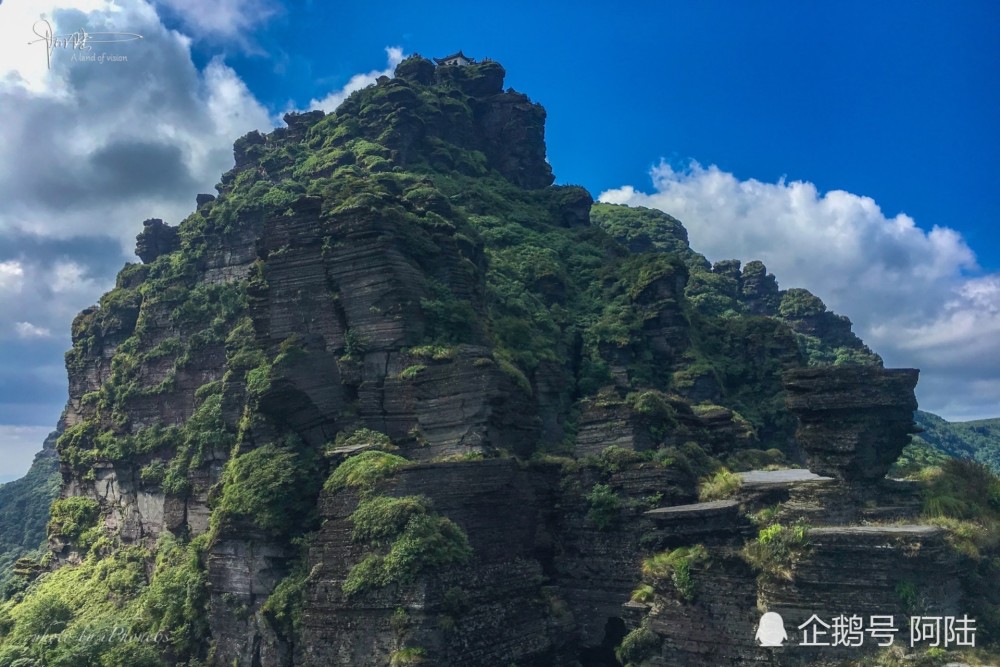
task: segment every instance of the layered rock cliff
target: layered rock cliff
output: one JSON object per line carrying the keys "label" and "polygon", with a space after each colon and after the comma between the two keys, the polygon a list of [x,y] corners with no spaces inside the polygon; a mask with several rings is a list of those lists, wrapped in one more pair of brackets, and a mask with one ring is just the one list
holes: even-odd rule
{"label": "layered rock cliff", "polygon": [[[760,262],[708,262],[690,248],[682,224],[658,211],[595,204],[583,188],[556,185],[545,157],[543,108],[503,87],[504,69],[495,62],[448,68],[414,56],[376,84],[351,95],[335,113],[289,114],[284,129],[244,136],[234,146],[234,168],[178,227],[147,219],[136,244],[142,263],[125,266],[114,290],[74,319],[65,432],[57,441],[63,485],[49,525],[50,559],[22,577],[25,590],[0,610],[0,664],[281,666],[374,665],[549,666],[806,664],[826,656],[759,648],[752,637],[761,610],[780,609],[790,617],[825,600],[893,616],[896,589],[914,578],[942,595],[942,613],[963,609],[963,585],[991,572],[956,556],[945,529],[918,525],[921,487],[882,480],[910,433],[915,373],[888,371],[838,316],[805,290],[782,290]],[[806,464],[829,479],[797,473],[741,481],[731,472]],[[776,561],[753,551],[766,530],[788,547]],[[864,563],[879,579],[867,597],[849,563]],[[857,527],[874,520],[901,523],[889,530]],[[698,504],[700,493],[732,498]],[[757,528],[747,516],[770,509]]]}

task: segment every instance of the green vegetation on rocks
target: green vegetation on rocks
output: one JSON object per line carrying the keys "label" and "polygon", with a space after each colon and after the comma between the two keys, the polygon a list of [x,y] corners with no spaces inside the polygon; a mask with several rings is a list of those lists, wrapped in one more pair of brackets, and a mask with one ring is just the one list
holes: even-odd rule
{"label": "green vegetation on rocks", "polygon": [[788,526],[778,523],[774,523],[761,529],[756,539],[746,543],[742,552],[743,558],[764,577],[792,579],[794,564],[808,549],[808,527],[804,522]]}
{"label": "green vegetation on rocks", "polygon": [[354,525],[353,539],[376,550],[352,568],[343,584],[343,591],[349,596],[395,583],[410,584],[422,571],[466,563],[473,555],[465,533],[452,521],[433,512],[425,499],[413,497],[397,498],[375,497],[363,501],[351,518]]}
{"label": "green vegetation on rocks", "polygon": [[379,480],[389,476],[410,462],[397,455],[381,451],[366,451],[349,458],[338,466],[327,480],[324,487],[326,491],[334,491],[348,487],[359,488],[364,491],[370,491]]}
{"label": "green vegetation on rocks", "polygon": [[708,561],[708,553],[703,545],[695,545],[690,547],[681,547],[668,551],[662,552],[644,560],[642,564],[642,572],[645,579],[655,586],[661,582],[669,581],[677,596],[683,601],[691,602],[695,599],[696,587],[692,572],[693,565]]}

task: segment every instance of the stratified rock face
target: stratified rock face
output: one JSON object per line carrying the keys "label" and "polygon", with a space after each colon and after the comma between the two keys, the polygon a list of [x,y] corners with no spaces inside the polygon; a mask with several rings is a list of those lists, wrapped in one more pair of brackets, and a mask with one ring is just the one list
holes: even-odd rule
{"label": "stratified rock face", "polygon": [[[771,314],[777,311],[781,298],[775,276],[768,273],[763,263],[759,261],[751,261],[745,266],[739,279],[742,298],[746,301],[751,311],[755,314],[764,315]],[[726,273],[730,273],[730,267],[727,267]]]}
{"label": "stratified rock face", "polygon": [[[75,318],[67,365],[71,392],[59,448],[64,513],[50,535],[56,563],[90,563],[116,553],[145,554],[138,571],[183,584],[186,615],[156,620],[192,640],[168,661],[217,667],[382,667],[425,656],[427,666],[607,667],[626,631],[644,622],[659,639],[648,664],[664,667],[768,664],[769,654],[752,644],[752,626],[762,591],[790,607],[845,584],[846,573],[801,590],[762,587],[738,550],[755,534],[745,512],[784,502],[782,517],[823,525],[887,518],[913,519],[915,491],[906,485],[845,485],[796,473],[763,483],[751,476],[735,500],[696,504],[699,480],[729,462],[795,459],[793,413],[812,468],[852,482],[883,475],[907,432],[915,372],[843,367],[781,374],[826,359],[879,362],[820,301],[804,291],[781,291],[761,263],[709,262],[691,250],[681,222],[657,211],[596,204],[582,187],[555,185],[545,157],[543,108],[503,86],[504,69],[494,61],[442,69],[415,55],[329,113],[287,114],[287,127],[245,135],[234,143],[234,168],[222,176],[218,198],[199,196],[197,209],[176,228],[149,219],[137,243],[143,263],[126,265],[111,292]],[[694,564],[696,602],[659,580],[650,600],[629,602],[647,559],[662,550],[704,544],[713,560]],[[390,451],[391,473],[332,485],[344,468]],[[866,535],[852,558],[888,571]],[[849,551],[850,532],[823,541],[837,559]],[[406,503],[371,519],[373,497]],[[878,599],[885,601],[896,582],[883,577]],[[170,606],[155,597],[142,607],[153,612]],[[911,547],[938,540],[917,530]],[[444,538],[461,534],[469,552]],[[916,556],[910,573],[929,565]]]}
{"label": "stratified rock face", "polygon": [[150,263],[162,255],[178,250],[180,246],[180,242],[177,229],[166,224],[161,219],[149,219],[143,222],[144,229],[137,237],[136,253],[144,263]]}
{"label": "stratified rock face", "polygon": [[784,376],[784,384],[787,391],[786,403],[790,411],[798,417],[800,424],[795,436],[806,455],[809,469],[816,473],[850,481],[875,480],[883,478],[909,441],[911,434],[915,432],[912,415],[917,406],[914,390],[919,371],[915,369],[885,369],[859,365],[789,370]]}
{"label": "stratified rock face", "polygon": [[[485,667],[511,664],[572,665],[557,657],[557,637],[550,636],[548,604],[541,597],[538,583],[543,568],[536,556],[538,540],[542,538],[538,494],[531,479],[510,460],[423,464],[406,469],[374,492],[395,497],[418,497],[463,528],[475,554],[474,564],[439,568],[422,576],[418,585],[389,587],[347,596],[342,589],[349,572],[364,557],[364,547],[352,539],[351,514],[358,508],[359,496],[353,492],[330,494],[320,504],[325,521],[310,555],[311,581],[303,621],[301,665],[308,667],[352,666],[373,667],[388,664],[391,652],[409,644],[424,648],[433,664]],[[405,628],[392,619],[399,609],[407,609]]]}

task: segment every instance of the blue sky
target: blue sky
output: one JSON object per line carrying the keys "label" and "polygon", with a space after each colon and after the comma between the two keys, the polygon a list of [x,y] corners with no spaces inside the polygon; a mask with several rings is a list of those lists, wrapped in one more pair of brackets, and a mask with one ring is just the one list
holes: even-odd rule
{"label": "blue sky", "polygon": [[[252,129],[269,130],[288,109],[333,108],[345,95],[391,69],[402,53],[441,56],[461,48],[470,56],[498,59],[508,70],[507,83],[546,106],[548,154],[559,182],[580,184],[605,200],[659,207],[683,220],[695,246],[712,259],[763,259],[784,287],[805,286],[855,322],[856,330],[892,365],[921,367],[920,406],[955,420],[1000,416],[1000,254],[990,205],[1000,167],[1000,43],[995,34],[1000,5],[990,2],[771,2],[527,3],[334,3],[269,0],[5,0],[0,7],[0,106],[8,120],[0,130],[0,290],[0,452],[0,477],[22,473],[66,401],[63,361],[72,316],[112,285],[115,272],[129,259],[142,219],[156,216],[175,224],[232,164],[231,141]],[[26,45],[41,13],[63,33],[86,27],[142,33],[142,42],[114,45],[127,63],[75,63],[58,51],[49,70],[39,45]]]}
{"label": "blue sky", "polygon": [[[629,3],[511,2],[485,10],[483,3],[451,3],[442,11],[424,3],[369,4],[294,2],[257,39],[269,57],[280,53],[280,71],[255,55],[228,59],[261,100],[274,110],[292,102],[301,106],[354,74],[383,66],[382,46],[399,45],[405,52],[439,56],[462,47],[469,55],[498,59],[508,69],[508,84],[542,102],[549,114],[547,133],[550,159],[561,182],[577,182],[596,192],[625,183],[641,183],[660,156],[713,163],[741,177],[808,179],[822,190],[841,189],[873,197],[889,215],[903,210],[920,222],[955,225],[967,235],[985,269],[1000,266],[1000,247],[990,241],[992,213],[987,196],[1000,170],[1000,41],[995,38],[1000,9],[995,3],[863,2],[706,2]],[[195,52],[203,63],[216,52],[208,46]]]}

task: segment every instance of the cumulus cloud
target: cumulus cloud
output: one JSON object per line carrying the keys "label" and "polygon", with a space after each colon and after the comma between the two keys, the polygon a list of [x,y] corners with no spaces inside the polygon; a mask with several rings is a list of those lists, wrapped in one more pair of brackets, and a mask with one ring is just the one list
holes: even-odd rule
{"label": "cumulus cloud", "polygon": [[380,76],[393,76],[395,68],[404,58],[403,50],[399,47],[385,47],[388,61],[385,69],[356,74],[340,89],[332,92],[321,99],[313,99],[310,103],[309,110],[319,109],[329,113],[333,111],[352,93],[375,83]]}
{"label": "cumulus cloud", "polygon": [[249,31],[270,20],[282,12],[282,8],[280,4],[271,0],[215,0],[208,2],[201,0],[157,0],[157,5],[167,9],[171,14],[179,19],[187,32],[200,38],[219,38],[236,41],[245,47],[249,46]]}
{"label": "cumulus cloud", "polygon": [[678,169],[664,162],[652,169],[653,192],[645,193],[629,185],[601,193],[600,201],[655,207],[680,219],[688,229],[692,246],[713,260],[730,258],[761,259],[784,287],[806,287],[822,298],[832,309],[851,318],[859,335],[882,355],[890,366],[916,366],[923,369],[918,394],[922,408],[953,419],[970,419],[1000,415],[1000,340],[1000,275],[981,275],[973,251],[958,231],[937,225],[926,231],[904,212],[887,216],[873,199],[840,190],[822,193],[810,182],[742,180],[714,166],[704,167],[695,162]]}
{"label": "cumulus cloud", "polygon": [[6,291],[11,292],[19,292],[22,286],[24,273],[21,263],[17,261],[5,261],[0,263],[0,292]]}
{"label": "cumulus cloud", "polygon": [[29,322],[22,322],[15,322],[15,330],[21,339],[42,338],[48,338],[52,335],[51,331],[47,328],[37,326]]}
{"label": "cumulus cloud", "polygon": [[[196,193],[211,192],[221,173],[232,167],[232,141],[252,129],[270,130],[276,122],[235,72],[219,58],[200,68],[192,60],[190,36],[166,28],[151,3],[144,0],[50,0],[39,3],[15,2],[0,6],[0,108],[11,111],[0,125],[0,264],[0,353],[0,448],[5,434],[25,425],[54,424],[66,397],[66,374],[62,364],[72,318],[114,284],[114,275],[132,254],[142,219],[158,216],[174,224],[193,210]],[[98,62],[75,59],[73,50],[53,49],[50,69],[44,43],[32,43],[46,27],[45,20],[55,33],[138,32],[144,39],[114,44],[92,44],[92,55],[118,54],[128,60]],[[50,428],[31,426],[35,440],[25,445],[27,462]],[[0,476],[11,472],[6,450]],[[18,431],[22,445],[28,431]]]}
{"label": "cumulus cloud", "polygon": [[[281,13],[280,0],[224,0],[207,4],[191,0],[43,0],[39,2],[5,2],[0,9],[0,108],[12,110],[0,125],[0,312],[7,316],[0,324],[0,424],[54,424],[66,397],[66,376],[62,361],[73,316],[113,286],[115,274],[132,255],[142,220],[155,216],[175,225],[193,210],[196,194],[212,192],[221,174],[233,166],[232,141],[253,129],[269,131],[280,123],[220,55],[199,68],[191,57],[194,42],[223,54],[230,45],[247,46],[246,35]],[[114,44],[92,44],[92,53],[121,55],[127,60],[98,62],[76,60],[71,50],[53,49],[50,62],[34,28],[37,21],[46,20],[56,34],[111,32],[138,33],[144,39]],[[387,49],[388,69],[359,74],[315,104],[331,109],[350,93],[391,72],[402,57],[401,49]]]}
{"label": "cumulus cloud", "polygon": [[[0,80],[0,108],[18,109],[0,129],[0,199],[6,203],[0,215],[0,231],[60,238],[112,235],[120,241],[124,252],[130,255],[139,221],[154,215],[175,223],[192,210],[195,194],[209,191],[232,162],[232,140],[253,129],[269,130],[275,122],[232,69],[217,59],[200,71],[191,59],[191,39],[165,27],[150,4],[141,0],[123,0],[117,3],[77,2],[71,7],[61,0],[56,7],[36,8],[33,16],[5,15],[4,30],[20,29],[2,48],[9,49],[20,68]],[[72,50],[53,49],[49,71],[43,44],[26,45],[25,37],[42,10],[56,33],[122,31],[141,34],[144,39],[114,44],[93,44],[93,53],[114,53],[128,60],[102,63],[74,60]]]}

